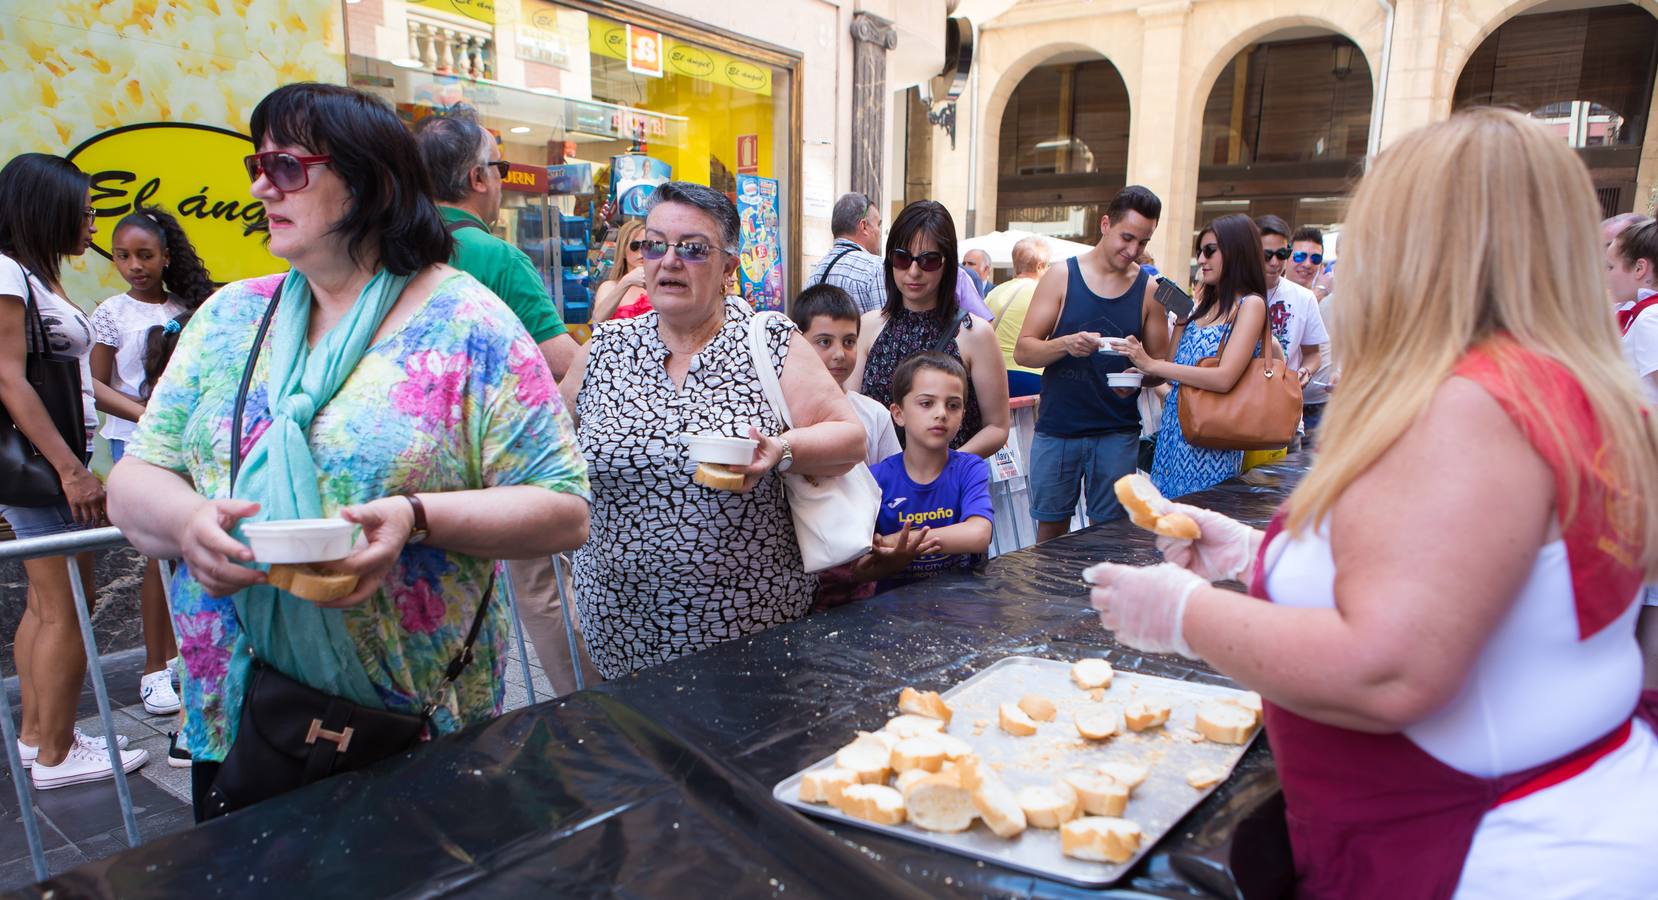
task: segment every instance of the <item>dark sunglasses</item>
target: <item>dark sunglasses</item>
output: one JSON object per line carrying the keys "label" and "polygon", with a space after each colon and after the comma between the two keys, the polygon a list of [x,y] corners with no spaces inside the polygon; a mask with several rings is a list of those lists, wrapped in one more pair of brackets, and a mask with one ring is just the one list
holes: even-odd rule
{"label": "dark sunglasses", "polygon": [[308,167],[333,162],[330,155],[310,156],[301,156],[283,151],[268,151],[245,156],[244,163],[251,181],[256,181],[262,173],[279,191],[290,192],[301,190],[308,186]]}
{"label": "dark sunglasses", "polygon": [[1275,258],[1281,261],[1290,259],[1292,254],[1290,248],[1280,248],[1276,250],[1264,250],[1264,256],[1266,261],[1270,261]]}
{"label": "dark sunglasses", "polygon": [[1202,245],[1199,249],[1199,254],[1202,258],[1207,260],[1219,252],[1219,247],[1217,243],[1209,243]]}
{"label": "dark sunglasses", "polygon": [[482,164],[485,167],[491,167],[496,170],[500,178],[505,179],[510,171],[510,163],[503,159],[501,160],[489,161]]}
{"label": "dark sunglasses", "polygon": [[934,272],[939,270],[944,266],[945,258],[941,252],[931,251],[915,255],[904,249],[894,249],[889,253],[890,260],[894,269],[899,271],[908,270],[912,264],[918,264],[923,272]]}
{"label": "dark sunglasses", "polygon": [[647,260],[659,260],[665,257],[670,248],[674,249],[677,257],[684,262],[698,263],[706,261],[715,248],[711,244],[700,242],[670,242],[659,240],[642,240],[630,242],[630,249],[639,250]]}
{"label": "dark sunglasses", "polygon": [[1323,259],[1323,255],[1316,253],[1310,254],[1304,251],[1300,251],[1293,254],[1293,261],[1297,264],[1301,264],[1309,261],[1315,265],[1321,264]]}

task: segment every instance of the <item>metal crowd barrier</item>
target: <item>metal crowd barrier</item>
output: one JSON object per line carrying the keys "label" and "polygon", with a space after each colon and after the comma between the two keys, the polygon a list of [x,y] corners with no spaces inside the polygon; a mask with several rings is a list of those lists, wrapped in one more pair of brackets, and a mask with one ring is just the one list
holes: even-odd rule
{"label": "metal crowd barrier", "polygon": [[[0,542],[0,561],[21,560],[65,556],[88,668],[109,753],[124,830],[129,847],[138,847],[140,840],[129,783],[122,766],[118,736],[88,608],[86,588],[74,558],[79,553],[123,548],[131,546],[117,527],[108,527],[32,538]],[[0,688],[0,737],[4,740],[6,757],[15,790],[33,871],[37,881],[46,879],[49,874],[32,798],[32,781],[21,763],[17,734],[7,692]],[[509,567],[497,562],[498,576],[512,613],[512,626],[529,701],[532,705],[538,701]],[[584,686],[560,557],[554,556],[554,569],[578,690]],[[171,565],[162,560],[163,586],[170,607]]]}

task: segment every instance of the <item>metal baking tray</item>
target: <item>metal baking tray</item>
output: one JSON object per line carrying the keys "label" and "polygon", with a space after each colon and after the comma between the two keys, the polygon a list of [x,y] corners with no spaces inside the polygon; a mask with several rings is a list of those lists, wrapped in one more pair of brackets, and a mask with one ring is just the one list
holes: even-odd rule
{"label": "metal baking tray", "polygon": [[[1014,791],[1030,785],[1049,784],[1071,770],[1119,760],[1151,766],[1149,778],[1134,792],[1123,816],[1137,823],[1145,834],[1137,854],[1122,865],[1084,861],[1062,855],[1058,830],[1031,828],[1011,840],[997,837],[980,820],[964,832],[949,834],[926,831],[910,824],[884,826],[853,818],[825,804],[799,802],[798,787],[805,772],[833,766],[833,753],[775,785],[773,797],[813,816],[881,832],[1028,873],[1087,887],[1106,886],[1124,876],[1178,821],[1219,785],[1198,791],[1186,784],[1186,772],[1201,764],[1229,773],[1249,746],[1217,744],[1202,739],[1193,729],[1195,714],[1201,703],[1240,696],[1244,691],[1118,670],[1102,701],[1125,706],[1139,696],[1168,698],[1173,708],[1167,725],[1140,733],[1125,732],[1103,743],[1083,741],[1073,725],[1073,713],[1099,703],[1070,680],[1070,662],[1018,656],[1002,659],[942,694],[954,712],[946,732],[971,744],[978,755],[995,768]],[[997,707],[1004,702],[1015,702],[1029,692],[1043,695],[1054,702],[1059,711],[1053,722],[1039,723],[1037,735],[1016,738],[997,727]],[[886,722],[884,717],[869,726],[876,730]],[[846,744],[857,735],[848,732]]]}

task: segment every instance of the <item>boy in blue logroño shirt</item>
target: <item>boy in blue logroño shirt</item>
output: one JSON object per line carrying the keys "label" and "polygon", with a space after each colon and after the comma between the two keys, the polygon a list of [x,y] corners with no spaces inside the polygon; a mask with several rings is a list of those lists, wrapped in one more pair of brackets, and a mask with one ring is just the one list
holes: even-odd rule
{"label": "boy in blue logro\u00f1o shirt", "polygon": [[859,576],[882,580],[883,588],[948,571],[969,570],[991,544],[994,513],[989,490],[989,465],[979,456],[950,449],[950,443],[961,427],[968,376],[959,361],[941,352],[922,352],[909,357],[898,365],[892,378],[892,416],[905,437],[905,449],[882,460],[870,470],[882,489],[882,503],[877,522],[876,551],[859,561]]}

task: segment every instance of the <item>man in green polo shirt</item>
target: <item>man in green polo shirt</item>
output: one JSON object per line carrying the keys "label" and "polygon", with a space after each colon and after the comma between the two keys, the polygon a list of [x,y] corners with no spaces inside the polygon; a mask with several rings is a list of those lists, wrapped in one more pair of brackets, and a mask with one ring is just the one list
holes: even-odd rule
{"label": "man in green polo shirt", "polygon": [[431,175],[435,199],[456,243],[449,264],[474,276],[510,306],[540,348],[556,380],[563,378],[578,347],[565,326],[541,276],[527,255],[516,247],[494,236],[490,229],[499,214],[506,163],[500,156],[495,138],[469,114],[463,111],[427,117],[415,130],[424,164]]}
{"label": "man in green polo shirt", "polygon": [[[496,139],[466,110],[424,118],[415,131],[422,159],[432,178],[434,197],[456,243],[449,264],[476,277],[510,307],[539,346],[555,379],[563,379],[578,348],[561,318],[538,271],[524,252],[491,234],[490,227],[498,217],[507,163],[501,159]],[[564,694],[575,689],[570,646],[566,636],[551,557],[507,561],[521,621],[555,693]],[[584,671],[593,683],[602,679],[580,653]]]}

